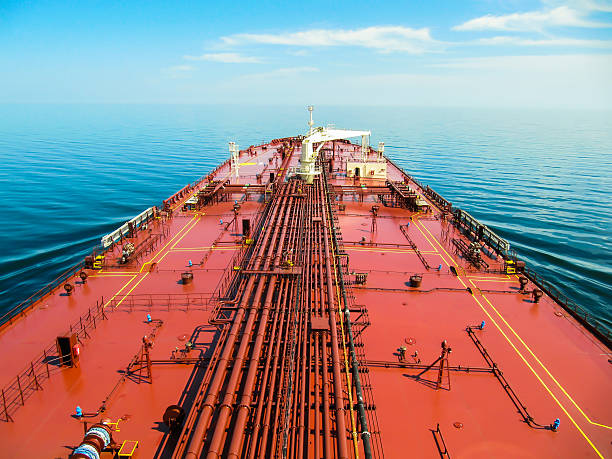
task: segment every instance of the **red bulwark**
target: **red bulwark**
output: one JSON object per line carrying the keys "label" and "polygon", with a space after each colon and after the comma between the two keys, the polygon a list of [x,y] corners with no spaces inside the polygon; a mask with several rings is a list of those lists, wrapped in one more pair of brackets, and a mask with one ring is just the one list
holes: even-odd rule
{"label": "red bulwark", "polygon": [[[386,160],[387,178],[346,177],[346,161],[362,161],[361,147],[342,140],[325,143],[312,185],[295,175],[303,138],[278,139],[240,152],[237,178],[228,162],[168,199],[143,221],[133,225],[104,251],[100,250],[49,288],[5,316],[0,327],[0,440],[2,457],[82,457],[83,448],[111,457],[158,458],[240,457],[343,458],[471,458],[612,457],[612,370],[609,335],[590,325],[504,245],[503,240]],[[62,350],[74,334],[79,344]],[[379,161],[377,153],[369,150],[367,161]]]}

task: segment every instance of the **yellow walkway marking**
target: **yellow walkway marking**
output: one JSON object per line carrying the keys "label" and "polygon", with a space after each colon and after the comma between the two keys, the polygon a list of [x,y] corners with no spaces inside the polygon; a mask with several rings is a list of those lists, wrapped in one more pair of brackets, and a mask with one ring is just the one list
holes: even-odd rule
{"label": "yellow walkway marking", "polygon": [[[151,260],[143,264],[140,271],[138,273],[134,273],[130,279],[104,304],[103,308],[105,308],[141,273],[144,268],[146,264],[152,263],[155,258],[182,232],[193,222],[196,217],[194,217],[178,231],[176,235],[166,244],[159,251],[155,253]],[[149,273],[148,272],[128,291],[127,295],[145,278],[146,278]],[[115,306],[118,306],[125,299],[125,295],[120,303]],[[190,229],[196,225],[192,225]]]}
{"label": "yellow walkway marking", "polygon": [[598,423],[591,420],[561,385],[557,380],[518,334],[510,325],[500,313],[493,305],[484,294],[483,297],[508,328],[516,337],[523,345],[532,356],[545,371],[561,390],[572,403],[576,407],[589,423],[596,425],[603,428],[612,429],[612,427],[607,425]]}
{"label": "yellow walkway marking", "polygon": [[[551,390],[538,374],[531,364],[527,360],[510,339],[493,317],[475,296],[471,296],[487,316],[525,364],[531,371],[541,384],[578,430],[588,443],[594,450],[600,458],[604,457],[586,434]],[[579,410],[590,423],[604,427],[608,427],[591,422],[584,413],[567,393],[545,368],[546,371],[562,390],[568,398]],[[452,262],[453,258],[443,246],[431,233],[424,225],[423,227],[437,243],[443,251],[449,258]],[[483,294],[483,297],[495,311],[513,333],[518,337],[518,335],[507,323],[500,313],[496,310],[488,299]],[[520,337],[518,338],[539,363],[544,366],[535,356]],[[467,286],[463,281],[459,275],[457,278],[463,286],[467,288]],[[450,264],[442,254],[440,254],[444,261],[450,266]]]}
{"label": "yellow walkway marking", "polygon": [[[395,249],[373,248],[349,247],[345,247],[345,251],[369,252],[374,252],[397,253],[401,253],[403,254],[410,253],[414,254],[415,252],[410,249]],[[440,254],[436,251],[420,251],[420,253],[425,254]]]}
{"label": "yellow walkway marking", "polygon": [[197,222],[200,218],[199,216],[195,216],[181,228],[160,250],[156,252],[154,256],[148,261],[143,264],[140,270],[141,273],[145,266],[154,262],[155,258],[159,256],[167,246],[171,244],[179,235],[185,231],[188,226],[192,225],[191,227],[195,226],[193,222]]}

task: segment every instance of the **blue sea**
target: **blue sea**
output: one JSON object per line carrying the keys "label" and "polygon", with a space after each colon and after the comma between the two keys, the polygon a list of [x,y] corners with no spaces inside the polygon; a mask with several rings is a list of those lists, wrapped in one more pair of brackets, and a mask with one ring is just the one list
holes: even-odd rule
{"label": "blue sea", "polygon": [[[189,105],[0,105],[0,214],[3,220],[0,235],[0,314],[13,307],[86,255],[102,236],[206,173],[228,156],[227,141],[233,140],[243,147],[306,132],[308,112],[302,106],[280,107]],[[385,142],[387,155],[398,162],[410,174],[468,212],[508,240],[521,257],[540,274],[609,327],[612,323],[612,112],[550,110],[366,107],[342,107],[316,106],[314,116],[317,124],[372,130],[371,143]]]}

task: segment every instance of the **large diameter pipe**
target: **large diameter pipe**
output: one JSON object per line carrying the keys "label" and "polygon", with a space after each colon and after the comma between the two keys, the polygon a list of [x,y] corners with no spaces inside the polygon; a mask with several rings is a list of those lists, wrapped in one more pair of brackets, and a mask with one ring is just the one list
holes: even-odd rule
{"label": "large diameter pipe", "polygon": [[[340,368],[341,368],[339,353],[338,337],[336,321],[336,312],[335,301],[333,293],[332,271],[330,262],[331,256],[328,239],[329,235],[327,214],[323,209],[322,214],[322,221],[324,233],[325,265],[327,284],[327,301],[329,309],[329,318],[332,356],[334,380],[334,386],[336,409],[336,416],[338,447],[338,454],[340,459],[348,459],[348,450],[346,438],[345,411],[344,407],[342,381]],[[322,181],[319,189],[322,200],[324,192]],[[320,202],[323,207],[325,207],[325,202]]]}
{"label": "large diameter pipe", "polygon": [[[214,408],[225,374],[238,334],[248,301],[249,301],[255,281],[255,276],[251,276],[245,288],[245,293],[244,293],[226,341],[222,355],[219,359],[218,365],[213,378],[208,387],[207,395],[204,401],[202,412],[195,427],[185,455],[185,459],[196,459],[200,456],[207,427],[213,412]],[[266,251],[268,241],[272,234],[271,225],[264,226],[265,230],[261,245],[253,263],[253,267],[258,267],[261,262],[264,251]],[[274,222],[279,210],[278,200],[285,200],[286,188],[280,197],[270,202],[273,207],[273,211],[270,220]]]}
{"label": "large diameter pipe", "polygon": [[[351,324],[349,310],[349,304],[347,300],[346,291],[343,278],[342,270],[339,268],[338,273],[343,301],[345,307],[343,320],[345,321],[349,339],[349,346],[352,363],[352,374],[357,396],[357,404],[361,429],[361,436],[363,444],[365,459],[372,459],[371,442],[371,435],[369,431],[365,409],[363,393],[360,377]],[[337,250],[338,243],[334,227],[332,229],[332,235],[334,243],[334,249]],[[330,213],[332,212],[330,199],[327,197],[327,206]],[[324,169],[322,176],[327,185],[327,175]]]}
{"label": "large diameter pipe", "polygon": [[[253,393],[253,387],[255,383],[258,370],[258,364],[263,346],[263,342],[268,319],[268,316],[277,279],[277,276],[272,276],[271,278],[267,296],[265,301],[250,361],[249,369],[242,392],[242,396],[239,404],[237,410],[233,433],[228,454],[229,457],[238,457],[240,453],[240,447],[242,443],[243,437]],[[292,243],[297,235],[296,226],[299,210],[295,208],[295,200],[291,217],[291,230],[290,239]],[[273,267],[279,264],[287,228],[286,223],[283,227],[280,238],[281,244],[273,263]]]}
{"label": "large diameter pipe", "polygon": [[[253,303],[241,342],[224,396],[208,453],[206,458],[211,459],[218,458],[222,450],[221,446],[225,432],[225,427],[231,413],[231,407],[242,370],[242,363],[247,354],[247,348],[251,338],[257,307],[260,301],[261,291],[258,285],[258,291]],[[275,290],[277,277],[273,275],[270,280],[266,297],[257,329],[257,337],[253,349],[251,363],[247,377],[243,400],[249,400],[246,405],[240,404],[238,411],[238,416],[234,430],[234,438],[230,446],[230,456],[237,456],[239,447],[241,442],[248,412],[243,409],[250,405],[250,401],[263,341],[264,332],[267,325],[271,300]],[[285,212],[285,219],[281,229],[278,246],[272,267],[276,266],[280,260],[284,245],[286,232],[288,225],[289,213],[295,209],[289,207],[289,212]],[[259,285],[263,286],[264,282],[260,281]],[[294,199],[290,198],[289,203]]]}
{"label": "large diameter pipe", "polygon": [[264,402],[266,395],[271,396],[267,391],[270,387],[270,382],[269,382],[271,371],[273,372],[277,369],[272,367],[272,360],[275,350],[280,344],[280,338],[282,335],[282,324],[283,318],[281,305],[288,290],[286,279],[281,279],[281,283],[279,300],[274,311],[274,316],[272,320],[272,328],[270,334],[270,341],[265,365],[261,383],[261,390],[254,419],[248,454],[248,459],[254,459],[256,452],[258,435],[261,428],[261,419],[264,408]]}

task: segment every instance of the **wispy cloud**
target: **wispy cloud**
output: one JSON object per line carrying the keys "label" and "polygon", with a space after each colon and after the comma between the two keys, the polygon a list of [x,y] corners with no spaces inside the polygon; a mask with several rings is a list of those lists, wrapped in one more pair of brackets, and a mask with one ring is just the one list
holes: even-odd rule
{"label": "wispy cloud", "polygon": [[503,45],[526,46],[536,46],[534,47],[553,46],[591,48],[612,48],[612,40],[596,40],[584,39],[562,38],[530,39],[522,38],[514,36],[497,36],[493,37],[477,39],[474,43],[484,45]]}
{"label": "wispy cloud", "polygon": [[373,49],[383,52],[404,52],[414,54],[421,54],[439,47],[442,43],[433,39],[428,28],[415,29],[401,26],[374,26],[365,28],[352,30],[334,29],[315,29],[297,32],[292,32],[273,34],[238,34],[222,37],[222,41],[228,45],[260,44],[308,47],[351,46]]}
{"label": "wispy cloud", "polygon": [[295,77],[300,74],[317,72],[321,71],[317,67],[305,66],[295,67],[281,68],[277,69],[267,72],[256,73],[244,75],[240,78],[278,78]]}
{"label": "wispy cloud", "polygon": [[503,71],[512,70],[527,80],[532,72],[537,69],[549,71],[553,74],[558,71],[561,76],[561,70],[565,68],[567,73],[567,68],[580,69],[572,73],[579,74],[591,74],[600,79],[612,71],[612,54],[565,54],[561,55],[498,56],[449,59],[442,62],[430,64],[431,67],[454,69],[474,69]]}
{"label": "wispy cloud", "polygon": [[184,59],[192,61],[207,61],[223,63],[261,63],[262,61],[260,58],[251,56],[244,56],[240,54],[236,53],[210,53],[197,56],[188,55],[184,56]]}
{"label": "wispy cloud", "polygon": [[560,6],[552,9],[502,15],[497,16],[493,15],[487,15],[472,19],[468,21],[451,28],[456,31],[484,31],[489,30],[522,32],[531,31],[542,31],[549,27],[581,27],[585,28],[606,27],[612,27],[612,24],[591,21],[586,18],[589,12],[585,9],[578,9],[567,6]]}
{"label": "wispy cloud", "polygon": [[193,69],[192,65],[186,65],[178,65],[167,67],[162,69],[162,73],[171,78],[185,78],[190,76]]}

